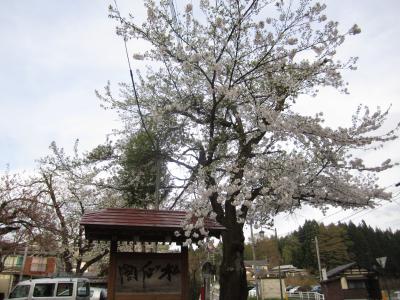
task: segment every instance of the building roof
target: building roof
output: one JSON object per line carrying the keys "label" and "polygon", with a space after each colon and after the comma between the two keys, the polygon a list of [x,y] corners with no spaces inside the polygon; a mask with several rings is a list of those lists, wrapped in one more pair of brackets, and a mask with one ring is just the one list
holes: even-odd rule
{"label": "building roof", "polygon": [[352,262],[347,264],[339,266],[338,266],[328,271],[327,272],[327,276],[328,278],[334,276],[338,274],[355,265],[356,263],[357,262]]}
{"label": "building roof", "polygon": [[[116,239],[122,241],[132,241],[137,240],[149,242],[164,242],[167,236],[172,242],[181,242],[185,240],[185,237],[176,237],[175,232],[177,231],[182,233],[183,229],[182,227],[188,212],[182,211],[150,210],[122,208],[110,208],[88,213],[85,213],[81,220],[81,224],[85,227],[85,235],[88,240],[107,240]],[[214,220],[207,218],[204,221],[205,228],[209,231],[210,236],[220,237],[221,232],[226,229]],[[191,221],[195,223],[196,219]]]}
{"label": "building roof", "polygon": [[298,270],[295,266],[291,265],[279,265],[281,266],[277,266],[271,269],[274,270],[278,270],[280,267],[281,271],[283,270],[287,271],[290,270]]}
{"label": "building roof", "polygon": [[245,259],[244,264],[246,267],[259,266],[267,266],[267,260],[246,260]]}
{"label": "building roof", "polygon": [[327,278],[325,282],[333,281],[340,277],[345,277],[350,279],[354,278],[359,279],[365,279],[371,276],[375,276],[379,274],[377,272],[376,270],[372,270],[361,266],[355,262],[352,262],[347,264],[339,266],[328,271],[327,274]]}

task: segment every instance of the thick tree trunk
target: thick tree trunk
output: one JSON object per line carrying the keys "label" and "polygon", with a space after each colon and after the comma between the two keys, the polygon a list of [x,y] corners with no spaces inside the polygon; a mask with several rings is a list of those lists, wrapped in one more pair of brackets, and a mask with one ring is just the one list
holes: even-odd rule
{"label": "thick tree trunk", "polygon": [[242,224],[238,224],[234,221],[232,225],[226,226],[227,230],[222,234],[223,244],[223,259],[220,270],[220,300],[246,300],[248,295],[246,273],[243,260],[244,242],[244,238]]}
{"label": "thick tree trunk", "polygon": [[66,272],[68,274],[72,274],[73,266],[71,261],[71,257],[70,253],[68,249],[67,249],[62,252],[62,257],[64,264],[64,272]]}

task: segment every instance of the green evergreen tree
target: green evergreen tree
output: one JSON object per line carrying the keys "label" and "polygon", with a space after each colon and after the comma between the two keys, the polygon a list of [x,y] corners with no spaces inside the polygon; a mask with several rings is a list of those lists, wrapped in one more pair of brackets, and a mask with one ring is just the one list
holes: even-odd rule
{"label": "green evergreen tree", "polygon": [[[115,179],[118,187],[122,191],[122,195],[128,205],[132,207],[149,208],[153,208],[157,206],[157,201],[162,202],[168,193],[167,187],[169,179],[166,170],[166,162],[162,160],[160,151],[155,150],[153,142],[146,131],[140,131],[129,137],[126,142],[121,144],[122,153],[119,159],[119,163],[121,167]],[[156,199],[156,184],[157,176],[160,176],[160,184],[159,199]]]}
{"label": "green evergreen tree", "polygon": [[[113,175],[96,183],[96,186],[117,191],[118,195],[124,200],[124,206],[140,208],[158,208],[168,196],[170,179],[167,172],[165,156],[163,153],[163,147],[165,143],[161,146],[157,141],[162,139],[152,131],[142,129],[123,138],[113,145],[111,143],[107,144],[99,145],[86,155],[86,164],[96,163],[100,165],[99,170],[105,170]],[[159,176],[159,185],[157,190],[157,188],[157,176]]]}
{"label": "green evergreen tree", "polygon": [[367,239],[365,235],[362,231],[360,227],[357,227],[354,223],[350,222],[347,226],[347,230],[349,237],[353,243],[349,248],[350,258],[355,261],[357,261],[360,265],[365,266],[369,266],[370,260],[368,252],[369,247]]}
{"label": "green evergreen tree", "polygon": [[[315,221],[306,221],[306,223],[293,233],[279,240],[282,251],[283,264],[292,264],[298,267],[302,267],[316,271],[316,262],[315,245],[311,234],[313,233],[318,235],[322,265],[330,269],[334,267],[351,261],[355,261],[360,265],[371,269],[375,268],[382,272],[383,271],[390,276],[400,276],[400,258],[398,254],[400,253],[400,231],[393,232],[389,230],[374,229],[367,225],[364,220],[358,226],[351,222],[349,224],[339,223],[337,226],[332,224],[327,226],[322,224],[318,225]],[[387,262],[384,270],[380,270],[375,258],[387,256]],[[248,248],[249,254],[251,256],[251,248]]]}
{"label": "green evergreen tree", "polygon": [[315,238],[318,234],[319,230],[319,224],[314,220],[306,220],[303,226],[299,228],[297,235],[300,243],[301,244],[300,259],[298,266],[309,269],[313,271],[317,270],[318,268],[316,253],[315,246]]}
{"label": "green evergreen tree", "polygon": [[327,226],[321,224],[319,227],[319,232],[318,237],[319,243],[319,247],[321,263],[322,267],[327,267],[325,268],[330,269],[343,264],[348,263],[350,259],[347,248],[348,243],[349,239],[346,231],[344,227],[338,226],[332,224]]}
{"label": "green evergreen tree", "polygon": [[400,247],[399,230],[394,233],[390,230],[383,231],[379,229],[374,229],[369,226],[363,220],[360,225],[356,226],[351,221],[347,226],[348,237],[352,240],[352,244],[349,248],[349,254],[351,259],[363,266],[369,268],[379,268],[375,259],[386,255],[387,259],[385,270],[385,273],[393,275],[400,275],[400,259],[398,253],[400,253]]}
{"label": "green evergreen tree", "polygon": [[288,235],[288,236],[281,239],[282,247],[282,259],[284,264],[292,264],[296,266],[298,266],[300,248],[301,246],[298,237],[295,235]]}

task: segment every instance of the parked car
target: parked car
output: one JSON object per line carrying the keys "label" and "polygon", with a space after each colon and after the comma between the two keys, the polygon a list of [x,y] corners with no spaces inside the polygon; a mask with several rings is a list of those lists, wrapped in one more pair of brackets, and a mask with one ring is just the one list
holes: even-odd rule
{"label": "parked car", "polygon": [[48,300],[90,300],[90,285],[88,280],[83,278],[44,278],[42,279],[35,279],[23,281],[17,284],[9,295],[8,299],[19,300],[33,300],[38,298],[42,298]]}
{"label": "parked car", "polygon": [[91,287],[90,290],[90,300],[106,300],[107,298],[107,290],[105,288],[95,287]]}
{"label": "parked car", "polygon": [[295,293],[299,292],[300,286],[295,286],[288,291],[290,293]]}
{"label": "parked car", "polygon": [[310,291],[316,293],[322,294],[322,289],[320,285],[316,285],[312,286],[312,287]]}
{"label": "parked car", "polygon": [[288,291],[294,287],[295,286],[291,285],[288,285],[286,288],[286,292],[290,292]]}
{"label": "parked car", "polygon": [[248,296],[251,297],[257,297],[257,291],[255,286],[254,288],[250,289],[248,293]]}
{"label": "parked car", "polygon": [[392,294],[395,296],[391,299],[394,300],[400,300],[400,291],[396,291]]}
{"label": "parked car", "polygon": [[304,286],[300,286],[300,289],[299,287],[298,292],[309,292],[311,290],[311,286],[307,285],[302,285]]}

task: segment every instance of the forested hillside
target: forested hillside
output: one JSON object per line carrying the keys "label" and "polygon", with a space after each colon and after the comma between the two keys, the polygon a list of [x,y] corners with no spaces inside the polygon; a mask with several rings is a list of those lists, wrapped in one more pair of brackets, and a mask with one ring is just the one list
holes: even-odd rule
{"label": "forested hillside", "polygon": [[[329,225],[319,224],[315,221],[307,221],[291,234],[278,239],[279,250],[282,258],[282,264],[291,264],[300,268],[306,268],[315,273],[318,268],[316,252],[315,237],[318,238],[321,261],[321,265],[329,270],[339,265],[354,261],[365,267],[374,268],[379,268],[375,258],[386,256],[387,260],[385,272],[395,275],[400,275],[400,231],[383,230],[368,226],[364,221],[357,225],[350,222],[349,224],[331,224]],[[275,239],[272,237],[258,240],[255,247],[257,259],[263,259],[267,258],[272,266],[277,265],[277,244]],[[246,259],[252,259],[251,247],[248,243],[245,252]]]}

